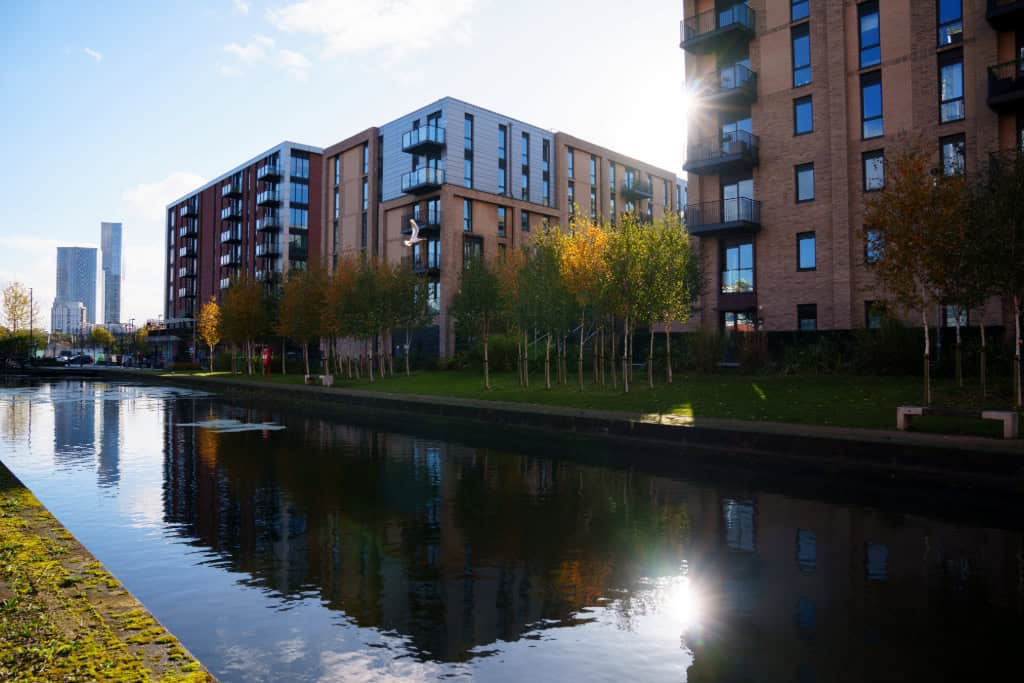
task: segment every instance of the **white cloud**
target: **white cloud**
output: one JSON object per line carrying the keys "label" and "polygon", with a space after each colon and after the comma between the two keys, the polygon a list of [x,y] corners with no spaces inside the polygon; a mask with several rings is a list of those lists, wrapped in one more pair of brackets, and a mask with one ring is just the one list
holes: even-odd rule
{"label": "white cloud", "polygon": [[249,3],[244,0],[233,0],[233,9],[235,13],[242,15],[246,15],[249,13],[250,7]]}
{"label": "white cloud", "polygon": [[322,38],[324,57],[383,49],[395,58],[426,48],[453,35],[464,41],[469,32],[465,21],[475,8],[477,0],[392,0],[385,2],[378,0],[301,0],[267,12],[268,20],[280,30],[291,33],[300,33]]}
{"label": "white cloud", "polygon": [[259,35],[255,35],[249,43],[243,45],[236,42],[232,42],[224,47],[224,51],[234,56],[241,61],[248,64],[264,61],[267,57],[267,50],[274,46],[274,40],[270,37]]}
{"label": "white cloud", "polygon": [[102,61],[103,57],[102,53],[88,47],[84,47],[83,52],[88,56],[98,62]]}
{"label": "white cloud", "polygon": [[302,54],[288,49],[280,49],[277,54],[276,61],[278,66],[283,69],[293,77],[303,82],[308,80],[309,72],[311,65],[310,61]]}
{"label": "white cloud", "polygon": [[219,65],[218,72],[223,78],[233,78],[241,75],[242,71],[239,67],[231,65]]}

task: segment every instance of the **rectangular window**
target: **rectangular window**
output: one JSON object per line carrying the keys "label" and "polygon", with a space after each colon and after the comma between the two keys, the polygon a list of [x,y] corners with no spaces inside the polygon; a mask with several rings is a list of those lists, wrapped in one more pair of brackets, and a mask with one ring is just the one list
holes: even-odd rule
{"label": "rectangular window", "polygon": [[334,184],[339,185],[341,181],[341,163],[340,156],[334,156]]}
{"label": "rectangular window", "polygon": [[597,219],[598,209],[597,194],[596,187],[592,186],[590,192],[590,216],[591,220],[596,221]]}
{"label": "rectangular window", "polygon": [[796,187],[796,201],[799,203],[813,200],[815,196],[814,183],[814,165],[812,163],[798,165],[795,167]]}
{"label": "rectangular window", "polygon": [[811,57],[809,27],[809,22],[791,28],[793,79],[793,87],[799,87],[810,83],[812,75],[811,70]]}
{"label": "rectangular window", "polygon": [[809,15],[809,0],[791,0],[791,21],[796,21],[807,18]]}
{"label": "rectangular window", "polygon": [[616,192],[616,166],[614,162],[609,162],[609,190],[611,195],[613,199]]}
{"label": "rectangular window", "polygon": [[881,248],[880,233],[877,229],[865,226],[865,231],[864,262],[869,265],[877,263],[881,255]]}
{"label": "rectangular window", "polygon": [[506,207],[497,207],[497,231],[498,237],[506,237],[506,217],[507,211]]}
{"label": "rectangular window", "polygon": [[963,134],[945,137],[940,139],[940,149],[943,173],[947,176],[960,175],[964,174],[965,170],[965,139]]}
{"label": "rectangular window", "polygon": [[366,250],[368,245],[368,215],[366,211],[363,211],[361,215],[361,249]]}
{"label": "rectangular window", "polygon": [[803,271],[816,270],[816,237],[814,231],[797,234],[798,270]]}
{"label": "rectangular window", "polygon": [[879,10],[877,0],[870,0],[857,5],[859,29],[860,59],[860,69],[880,64],[880,41]]}
{"label": "rectangular window", "polygon": [[436,314],[440,312],[441,292],[441,283],[438,281],[432,280],[428,282],[427,289],[428,299],[430,310]]}
{"label": "rectangular window", "polygon": [[521,230],[525,232],[530,232],[530,223],[529,212],[525,211],[521,211]]}
{"label": "rectangular window", "polygon": [[881,76],[881,71],[875,71],[861,75],[862,125],[862,137],[866,139],[883,136],[883,110]]}
{"label": "rectangular window", "polygon": [[498,193],[504,196],[507,192],[506,183],[506,173],[504,169],[499,168],[498,177]]}
{"label": "rectangular window", "polygon": [[472,222],[472,202],[468,199],[463,199],[463,226],[464,232],[472,232],[473,223]]}
{"label": "rectangular window", "polygon": [[482,254],[482,241],[478,238],[464,238],[463,267],[467,267],[470,262],[481,258]]}
{"label": "rectangular window", "polygon": [[567,188],[567,207],[570,215],[574,215],[575,211],[574,182],[569,182]]}
{"label": "rectangular window", "polygon": [[290,207],[289,210],[290,227],[303,228],[308,228],[308,209],[302,208]]}
{"label": "rectangular window", "polygon": [[883,150],[875,150],[863,153],[862,157],[863,173],[863,189],[865,192],[881,190],[884,186],[884,154]]}
{"label": "rectangular window", "polygon": [[597,161],[595,156],[591,155],[590,158],[589,177],[590,183],[592,186],[596,185],[597,179],[596,177]]}
{"label": "rectangular window", "polygon": [[868,329],[881,329],[884,312],[880,302],[876,301],[865,301],[865,327]]}
{"label": "rectangular window", "polygon": [[464,159],[464,186],[467,188],[473,188],[473,163],[472,159]]}
{"label": "rectangular window", "polygon": [[369,148],[368,143],[364,143],[362,151],[362,174],[368,174],[369,158]]}
{"label": "rectangular window", "polygon": [[473,116],[466,113],[464,121],[464,186],[467,188],[473,188]]}
{"label": "rectangular window", "polygon": [[817,328],[817,308],[816,304],[798,304],[797,309],[798,329],[801,331],[815,331]]}
{"label": "rectangular window", "polygon": [[957,48],[950,51],[942,53],[939,57],[940,122],[945,123],[965,119],[963,69],[963,57],[961,48]]}
{"label": "rectangular window", "polygon": [[573,179],[574,177],[574,152],[572,148],[568,148],[567,151],[567,172],[568,178]]}
{"label": "rectangular window", "polygon": [[361,201],[361,206],[363,211],[366,211],[368,208],[368,179],[364,178],[362,182]]}
{"label": "rectangular window", "polygon": [[811,96],[795,99],[793,103],[794,119],[794,135],[800,135],[813,132],[813,106]]}
{"label": "rectangular window", "polygon": [[521,198],[524,200],[529,200],[529,178],[528,169],[524,168],[521,177]]}
{"label": "rectangular window", "polygon": [[529,134],[525,132],[521,134],[521,166],[528,166],[530,162],[529,155]]}
{"label": "rectangular window", "polygon": [[550,140],[546,139],[542,139],[542,172],[546,174],[550,172]]}
{"label": "rectangular window", "polygon": [[960,327],[967,327],[969,323],[969,317],[967,309],[957,304],[948,304],[943,307],[943,326],[950,328],[956,327],[958,321]]}
{"label": "rectangular window", "polygon": [[499,161],[504,161],[506,158],[507,132],[507,128],[505,125],[499,124],[498,143],[498,157]]}
{"label": "rectangular window", "polygon": [[506,243],[498,243],[497,245],[498,255],[499,259],[503,261],[506,259],[507,254],[506,247]]}
{"label": "rectangular window", "polygon": [[937,20],[938,46],[947,45],[961,42],[963,33],[962,14],[962,0],[937,0]]}
{"label": "rectangular window", "polygon": [[466,113],[464,123],[464,149],[471,152],[473,148],[473,116]]}
{"label": "rectangular window", "polygon": [[295,156],[291,156],[291,163],[290,176],[298,178],[309,178],[309,160],[307,157]]}
{"label": "rectangular window", "polygon": [[722,294],[739,293],[748,293],[754,291],[754,255],[752,242],[725,244],[722,253],[721,290]]}
{"label": "rectangular window", "polygon": [[508,192],[506,186],[507,180],[507,128],[504,124],[499,124],[498,129],[498,193],[504,195]]}
{"label": "rectangular window", "polygon": [[611,195],[609,202],[609,220],[612,225],[615,225],[616,219],[616,201],[614,195]]}
{"label": "rectangular window", "polygon": [[306,184],[293,182],[288,184],[290,185],[290,202],[294,203],[305,204],[309,204],[309,186]]}

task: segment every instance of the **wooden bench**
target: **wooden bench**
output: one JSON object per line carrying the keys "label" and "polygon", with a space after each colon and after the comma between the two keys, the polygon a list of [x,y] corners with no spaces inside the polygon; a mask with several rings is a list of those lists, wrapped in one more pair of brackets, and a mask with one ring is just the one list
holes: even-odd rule
{"label": "wooden bench", "polygon": [[308,385],[317,384],[328,387],[333,385],[333,375],[305,375],[305,384]]}
{"label": "wooden bench", "polygon": [[1003,425],[1003,439],[1014,439],[1019,437],[1018,414],[1014,411],[987,411],[965,410],[912,406],[899,406],[897,410],[897,430],[904,431],[909,429],[912,418],[916,416],[971,417],[979,419],[1001,421]]}

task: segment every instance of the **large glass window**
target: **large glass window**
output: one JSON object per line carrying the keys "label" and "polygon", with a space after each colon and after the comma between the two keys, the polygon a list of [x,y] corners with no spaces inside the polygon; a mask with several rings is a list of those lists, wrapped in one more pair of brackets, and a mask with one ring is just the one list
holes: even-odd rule
{"label": "large glass window", "polygon": [[482,241],[478,238],[474,238],[466,237],[463,243],[464,247],[463,256],[463,266],[466,267],[471,261],[482,258]]}
{"label": "large glass window", "polygon": [[940,147],[943,173],[947,176],[962,175],[965,171],[965,140],[963,134],[945,137],[940,139]]}
{"label": "large glass window", "polygon": [[334,184],[336,185],[340,184],[341,180],[341,160],[339,155],[334,156]]}
{"label": "large glass window", "polygon": [[506,207],[497,207],[497,231],[498,237],[506,237],[506,221],[507,211]]}
{"label": "large glass window", "polygon": [[299,183],[293,182],[289,184],[290,186],[290,202],[294,203],[305,204],[309,204],[309,186],[304,183]]}
{"label": "large glass window", "polygon": [[473,163],[472,159],[464,159],[464,186],[467,188],[473,188]]}
{"label": "large glass window", "polygon": [[957,48],[940,55],[939,62],[940,117],[942,123],[961,120],[965,118],[963,71],[963,58],[961,49]]}
{"label": "large glass window", "polygon": [[813,132],[813,105],[811,96],[794,99],[794,134],[798,135]]}
{"label": "large glass window", "polygon": [[574,178],[574,151],[570,147],[567,151],[567,174],[570,179]]}
{"label": "large glass window", "polygon": [[961,42],[963,33],[962,12],[962,0],[937,0],[937,24],[938,42],[939,46]]}
{"label": "large glass window", "polygon": [[530,219],[529,212],[524,210],[525,211],[521,211],[521,230],[525,232],[530,232]]}
{"label": "large glass window", "polygon": [[864,191],[874,191],[881,190],[884,186],[884,154],[883,150],[875,150],[866,152],[862,155],[863,171],[863,187]]}
{"label": "large glass window", "polygon": [[292,156],[290,174],[292,177],[303,178],[309,178],[309,159],[306,157],[296,156]]}
{"label": "large glass window", "polygon": [[816,237],[814,232],[805,232],[797,235],[798,270],[804,271],[816,269]]}
{"label": "large glass window", "polygon": [[752,242],[745,242],[726,244],[723,249],[722,257],[721,292],[725,294],[734,293],[748,293],[754,291],[754,255]]}
{"label": "large glass window", "polygon": [[880,64],[880,44],[879,9],[877,0],[869,0],[858,5],[859,38],[860,48],[860,69]]}
{"label": "large glass window", "polygon": [[814,179],[814,167],[813,163],[799,165],[795,167],[796,186],[797,190],[796,195],[796,202],[802,202],[810,201],[815,198]]}
{"label": "large glass window", "polygon": [[861,75],[862,125],[862,137],[866,139],[882,136],[884,131],[881,74],[880,70]]}
{"label": "large glass window", "polygon": [[590,156],[589,177],[590,183],[592,186],[596,185],[596,176],[597,162],[596,158],[592,155]]}
{"label": "large glass window", "polygon": [[364,175],[368,173],[369,159],[369,148],[368,143],[364,143],[362,151],[362,172]]}
{"label": "large glass window", "polygon": [[567,207],[571,216],[575,211],[575,202],[574,183],[570,181],[567,186]]}
{"label": "large glass window", "polygon": [[809,0],[791,0],[791,21],[796,21],[807,18],[809,15]]}
{"label": "large glass window", "polygon": [[364,212],[368,209],[368,199],[369,195],[368,190],[368,179],[364,178],[362,182],[361,199],[361,207]]}
{"label": "large glass window", "polygon": [[866,264],[872,264],[877,263],[882,253],[880,232],[875,228],[865,227],[864,258]]}
{"label": "large glass window", "polygon": [[597,219],[598,209],[597,194],[596,189],[593,185],[590,190],[590,216],[591,220],[596,221]]}
{"label": "large glass window", "polygon": [[290,227],[303,228],[308,228],[308,209],[305,208],[289,207],[289,221]]}
{"label": "large glass window", "polygon": [[466,113],[464,121],[464,150],[473,150],[473,116]]}
{"label": "large glass window", "polygon": [[468,199],[463,199],[463,226],[464,232],[472,232],[473,225],[472,216],[472,202]]}
{"label": "large glass window", "polygon": [[805,85],[811,82],[811,57],[809,27],[809,22],[791,28],[793,77],[793,86],[797,87]]}
{"label": "large glass window", "polygon": [[801,331],[815,331],[817,328],[817,308],[816,304],[798,304],[797,309],[798,329]]}

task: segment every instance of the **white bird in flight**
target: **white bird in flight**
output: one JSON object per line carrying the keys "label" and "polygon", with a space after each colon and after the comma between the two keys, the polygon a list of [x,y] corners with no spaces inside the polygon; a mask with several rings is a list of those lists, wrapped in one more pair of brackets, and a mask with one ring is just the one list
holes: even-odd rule
{"label": "white bird in flight", "polygon": [[419,237],[419,227],[414,219],[408,219],[412,229],[411,238],[404,241],[404,243],[408,248],[419,242],[425,241]]}

